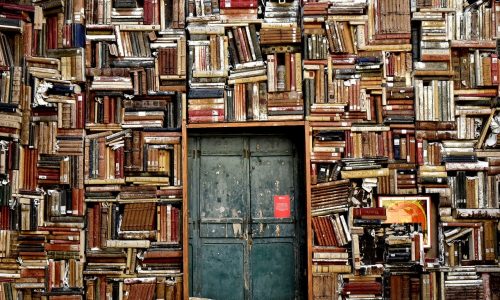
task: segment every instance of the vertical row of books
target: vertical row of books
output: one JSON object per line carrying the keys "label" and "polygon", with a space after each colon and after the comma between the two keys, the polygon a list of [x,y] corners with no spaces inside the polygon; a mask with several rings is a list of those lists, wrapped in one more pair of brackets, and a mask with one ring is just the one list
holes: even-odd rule
{"label": "vertical row of books", "polygon": [[74,1],[65,3],[52,1],[34,1],[30,3],[3,3],[0,8],[3,19],[1,28],[2,54],[2,98],[0,107],[2,112],[2,198],[1,229],[2,289],[0,294],[7,299],[83,299],[84,287],[82,273],[84,266],[84,214],[83,149],[84,130],[83,107],[85,74],[84,69],[83,1]]}
{"label": "vertical row of books", "polygon": [[187,115],[189,123],[203,123],[226,122],[303,120],[304,110],[302,92],[302,78],[301,31],[299,15],[300,1],[260,1],[255,0],[245,1],[213,1],[193,0],[188,2],[188,17],[189,85]]}
{"label": "vertical row of books", "polygon": [[[10,294],[17,294],[17,284],[21,277],[21,269],[16,259],[18,255],[18,230],[23,224],[29,225],[19,220],[21,210],[20,206],[11,206],[12,195],[19,191],[20,170],[19,165],[20,143],[22,120],[20,101],[21,92],[24,88],[22,80],[24,72],[21,61],[25,51],[24,44],[20,42],[22,38],[21,29],[27,20],[22,18],[22,11],[28,14],[33,12],[33,7],[28,5],[15,5],[1,4],[0,9],[1,15],[0,19],[0,52],[1,84],[0,114],[3,120],[0,126],[0,142],[2,146],[0,153],[0,173],[2,178],[0,208],[0,246],[0,277],[3,282],[0,292],[4,297]],[[28,217],[25,222],[31,221],[25,212],[24,217]]]}
{"label": "vertical row of books", "polygon": [[[342,296],[346,298],[361,297],[376,299],[395,296],[386,291],[387,279],[392,273],[389,266],[393,264],[403,265],[409,273],[414,266],[422,263],[418,226],[403,224],[386,224],[388,217],[385,207],[379,207],[379,195],[404,195],[417,193],[416,177],[416,142],[414,122],[414,92],[412,80],[412,66],[410,10],[410,1],[361,0],[349,2],[337,1],[318,2],[303,1],[304,63],[304,94],[309,132],[310,146],[307,150],[310,157],[311,195],[312,253],[311,257],[313,294],[314,298]],[[322,289],[324,276],[333,277],[338,284],[332,289]],[[325,244],[321,240],[325,235],[335,237]],[[330,228],[320,225],[325,219]],[[416,275],[420,283],[420,273]]]}
{"label": "vertical row of books", "polygon": [[86,242],[85,247],[86,263],[83,271],[86,299],[183,299],[182,190],[182,104],[186,99],[186,60],[185,9],[187,4],[185,0],[146,1],[126,0],[85,0],[85,67],[87,80],[85,106],[84,175],[86,212]]}
{"label": "vertical row of books", "polygon": [[[498,226],[499,208],[497,135],[499,131],[498,88],[498,21],[500,17],[500,1],[414,1],[372,0],[334,1],[302,1],[304,75],[303,88],[308,133],[310,182],[310,226],[313,233],[309,257],[312,274],[310,296],[316,299],[342,296],[346,298],[363,297],[371,299],[418,297],[425,299],[490,299],[495,293],[493,284],[498,282]],[[424,219],[419,221],[413,206],[426,210]]]}
{"label": "vertical row of books", "polygon": [[419,36],[422,42],[414,45],[414,52],[419,54],[417,63],[428,71],[415,78],[417,103],[416,108],[419,167],[419,188],[423,193],[439,193],[438,226],[440,257],[443,267],[441,297],[463,299],[474,297],[488,299],[496,294],[493,284],[498,283],[498,235],[499,199],[497,163],[498,150],[496,134],[497,129],[499,73],[497,40],[499,36],[498,22],[500,13],[498,1],[452,1],[438,5],[425,1],[417,2],[412,17],[415,23],[414,34]]}

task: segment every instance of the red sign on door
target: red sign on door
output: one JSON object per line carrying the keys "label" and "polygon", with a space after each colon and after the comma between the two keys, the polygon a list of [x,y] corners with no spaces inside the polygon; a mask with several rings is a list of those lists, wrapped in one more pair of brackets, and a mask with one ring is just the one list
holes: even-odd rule
{"label": "red sign on door", "polygon": [[274,217],[277,218],[290,218],[291,213],[290,210],[290,196],[288,195],[275,195],[274,198]]}

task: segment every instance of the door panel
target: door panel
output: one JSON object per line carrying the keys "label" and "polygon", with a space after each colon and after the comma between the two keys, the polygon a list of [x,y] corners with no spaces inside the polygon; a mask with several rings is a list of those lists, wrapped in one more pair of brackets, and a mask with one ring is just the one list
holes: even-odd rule
{"label": "door panel", "polygon": [[244,161],[241,155],[242,149],[239,156],[208,156],[202,155],[200,159],[200,192],[199,199],[200,207],[199,211],[200,225],[200,237],[241,237],[243,233],[243,221],[247,214],[246,196],[247,182],[245,173],[241,171],[246,167]]}
{"label": "door panel", "polygon": [[252,280],[252,299],[257,300],[263,299],[284,300],[295,299],[295,265],[296,267],[294,246],[293,239],[288,242],[271,241],[261,240],[261,242],[255,242],[252,246],[250,263],[252,270],[251,276]]}
{"label": "door panel", "polygon": [[292,155],[292,151],[293,147],[292,143],[289,138],[281,136],[276,136],[271,138],[268,136],[255,136],[250,139],[249,144],[249,149],[253,156],[265,156],[271,154]]}
{"label": "door panel", "polygon": [[[251,195],[251,230],[252,237],[289,237],[294,236],[295,231],[294,216],[295,212],[294,203],[294,171],[293,162],[294,160],[292,156],[260,156],[260,157],[250,157],[250,175]],[[274,196],[283,196],[289,196],[290,218],[275,218]]]}
{"label": "door panel", "polygon": [[200,139],[200,143],[201,155],[223,155],[221,156],[230,155],[234,155],[241,156],[244,145],[245,140],[243,137],[239,137],[229,136],[230,137],[222,136],[215,136],[213,137]]}
{"label": "door panel", "polygon": [[203,283],[201,293],[205,297],[213,299],[235,299],[233,300],[245,299],[244,294],[245,289],[244,286],[244,248],[242,243],[238,244],[229,244],[211,243],[207,242],[202,245],[201,249],[201,259],[198,263],[201,270]]}
{"label": "door panel", "polygon": [[[250,144],[250,149],[256,149],[251,152],[250,163],[250,181],[251,191],[250,195],[251,223],[250,233],[252,240],[250,259],[252,287],[252,299],[294,299],[296,267],[294,242],[295,230],[295,207],[294,203],[295,183],[294,157],[290,141],[277,138],[275,139],[251,139]],[[288,196],[290,215],[286,218],[276,218],[275,213],[274,196]]]}
{"label": "door panel", "polygon": [[[300,294],[297,290],[299,286],[298,238],[296,221],[297,165],[293,143],[286,137],[254,136],[201,136],[189,140],[190,158],[188,165],[189,171],[190,231],[190,269],[191,295],[216,299],[294,299]],[[289,195],[290,217],[276,219],[274,209],[274,196]]]}

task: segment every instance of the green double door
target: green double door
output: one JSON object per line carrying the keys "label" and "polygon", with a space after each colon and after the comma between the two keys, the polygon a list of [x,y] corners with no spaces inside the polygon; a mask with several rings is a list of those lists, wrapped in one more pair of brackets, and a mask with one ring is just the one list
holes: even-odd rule
{"label": "green double door", "polygon": [[257,299],[302,299],[302,285],[305,281],[305,272],[301,262],[301,254],[304,240],[297,212],[301,209],[298,179],[299,171],[294,141],[290,137],[259,135],[235,136],[197,136],[189,138],[189,184],[190,222],[189,226],[190,238],[189,253],[190,257],[190,295],[220,300]]}

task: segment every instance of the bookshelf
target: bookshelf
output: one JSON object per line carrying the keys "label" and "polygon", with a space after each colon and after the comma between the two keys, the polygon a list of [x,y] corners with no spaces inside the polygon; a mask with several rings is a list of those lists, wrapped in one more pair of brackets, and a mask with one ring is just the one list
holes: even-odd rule
{"label": "bookshelf", "polygon": [[[497,255],[479,248],[487,245],[477,233],[489,226],[496,213],[491,200],[499,197],[492,191],[494,154],[484,143],[496,111],[495,105],[489,105],[497,95],[496,72],[496,31],[490,26],[497,4],[493,2],[462,3],[458,1],[439,3],[428,1],[405,2],[397,1],[358,1],[354,3],[304,1],[303,6],[304,83],[306,120],[305,124],[308,256],[308,282],[310,299],[354,295],[377,299],[418,295],[426,299],[446,299],[466,297],[457,292],[459,285],[472,295],[473,285],[480,296],[491,292],[487,274],[476,271],[481,263],[497,265],[497,259],[489,262],[483,255]],[[426,232],[423,224],[402,226],[394,224],[392,203],[420,197],[429,197],[418,201],[430,201],[431,221]],[[497,233],[490,234],[491,228],[483,232],[483,239],[497,239]],[[343,181],[348,181],[349,195],[343,192]],[[324,41],[328,45],[326,54],[322,44],[314,41]],[[343,230],[343,216],[349,230]],[[331,195],[328,201],[321,197]]]}
{"label": "bookshelf", "polygon": [[2,188],[1,241],[3,245],[1,257],[2,297],[20,299],[81,299],[157,297],[171,299],[184,299],[183,265],[187,265],[185,238],[186,212],[183,208],[185,149],[182,111],[186,90],[185,1],[44,1],[0,3],[2,14],[0,25],[2,86],[1,91],[2,135]]}
{"label": "bookshelf", "polygon": [[87,80],[85,156],[85,174],[87,214],[87,262],[85,272],[86,294],[90,299],[106,297],[121,299],[133,297],[156,297],[170,299],[183,299],[187,290],[184,274],[187,263],[184,196],[185,156],[185,131],[183,123],[183,106],[186,101],[186,38],[184,30],[185,16],[184,12],[185,0],[168,1],[89,1],[87,13],[87,41],[85,50],[92,59],[86,59]]}
{"label": "bookshelf", "polygon": [[0,299],[188,299],[190,288],[188,173],[188,138],[204,131],[221,133],[304,130],[304,200],[306,220],[306,252],[304,256],[307,278],[303,288],[309,299],[366,297],[372,299],[419,297],[423,299],[495,299],[499,294],[500,145],[499,84],[498,52],[500,0],[459,1],[339,0],[223,0],[20,0],[0,3]]}
{"label": "bookshelf", "polygon": [[[235,124],[245,122],[294,121],[303,119],[302,80],[302,58],[300,45],[301,39],[300,27],[298,23],[299,1],[282,4],[271,2],[265,8],[255,0],[228,4],[212,5],[203,12],[195,5],[194,9],[188,8],[190,16],[188,20],[190,69],[188,101],[188,124],[230,123]],[[263,13],[257,12],[260,5]]]}

